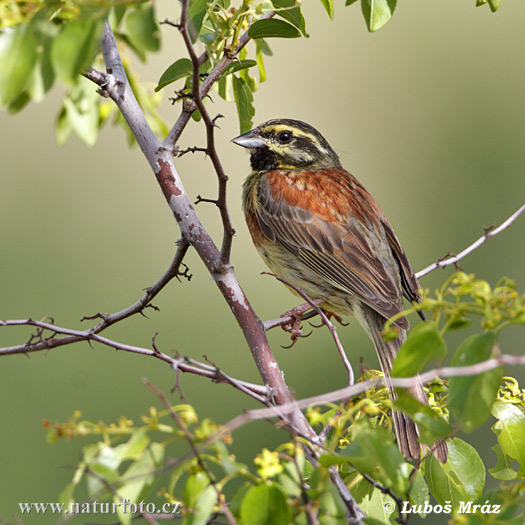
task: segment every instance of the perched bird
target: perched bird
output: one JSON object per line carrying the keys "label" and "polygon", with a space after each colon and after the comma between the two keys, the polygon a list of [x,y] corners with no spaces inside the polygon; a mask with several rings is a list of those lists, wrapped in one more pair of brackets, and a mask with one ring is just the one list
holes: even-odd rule
{"label": "perched bird", "polygon": [[[358,180],[343,168],[337,155],[322,135],[307,123],[290,119],[274,119],[234,139],[233,143],[251,149],[250,159],[252,171],[243,184],[243,203],[246,220],[253,242],[265,262],[274,273],[300,289],[326,311],[338,315],[353,315],[372,339],[389,389],[390,398],[395,400],[395,392],[388,383],[394,359],[406,336],[409,323],[405,317],[397,318],[398,338],[387,342],[383,341],[381,333],[387,319],[403,310],[403,296],[412,302],[420,302],[419,285],[406,256],[390,224],[380,208]],[[393,420],[399,448],[407,459],[420,457],[417,427],[404,413],[393,410]],[[442,440],[433,445],[434,456],[443,463],[447,457],[447,446]],[[424,387],[420,384],[410,390],[419,402],[428,403]]]}

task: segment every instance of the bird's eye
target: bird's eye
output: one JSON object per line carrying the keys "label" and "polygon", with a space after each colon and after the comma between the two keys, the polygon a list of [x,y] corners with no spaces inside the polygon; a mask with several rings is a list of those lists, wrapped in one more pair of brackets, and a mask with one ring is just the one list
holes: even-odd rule
{"label": "bird's eye", "polygon": [[277,134],[277,138],[280,143],[282,144],[286,144],[292,141],[293,135],[290,131],[282,131]]}

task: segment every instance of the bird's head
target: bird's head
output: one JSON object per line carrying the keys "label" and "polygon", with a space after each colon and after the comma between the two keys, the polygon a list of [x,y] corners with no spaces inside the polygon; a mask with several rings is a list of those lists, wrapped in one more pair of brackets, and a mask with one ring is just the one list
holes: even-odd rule
{"label": "bird's head", "polygon": [[252,169],[259,171],[265,171],[277,169],[284,170],[332,168],[341,166],[338,156],[320,133],[310,125],[300,121],[289,119],[275,119],[266,122],[246,133],[231,140],[236,144],[251,149],[251,160]]}

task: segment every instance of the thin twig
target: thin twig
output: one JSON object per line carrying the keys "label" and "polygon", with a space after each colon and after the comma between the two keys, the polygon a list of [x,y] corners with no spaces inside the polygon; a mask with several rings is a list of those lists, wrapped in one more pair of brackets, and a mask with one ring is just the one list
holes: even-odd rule
{"label": "thin twig", "polygon": [[395,495],[395,493],[388,488],[382,485],[366,474],[362,473],[360,475],[374,487],[381,491],[382,493],[387,495],[391,497],[395,502],[397,506],[398,512],[398,517],[395,521],[403,525],[408,524],[408,514],[402,514],[401,510],[403,506],[403,500]]}
{"label": "thin twig", "polygon": [[187,269],[181,273],[180,269],[190,244],[185,239],[180,239],[177,243],[178,247],[175,255],[169,267],[156,283],[146,289],[146,294],[134,304],[127,308],[111,315],[104,316],[102,321],[90,330],[94,333],[99,333],[106,328],[128,317],[137,313],[142,313],[145,308],[149,306],[152,299],[159,294],[162,290],[173,278],[177,278],[181,275],[186,275]]}
{"label": "thin twig", "polygon": [[512,224],[525,210],[525,204],[524,204],[504,222],[499,227],[495,228],[491,227],[485,230],[485,234],[476,241],[462,251],[457,255],[440,259],[422,270],[415,274],[418,279],[431,272],[439,268],[443,268],[447,266],[455,264],[464,257],[472,252],[492,237],[498,234]]}
{"label": "thin twig", "polygon": [[225,501],[224,495],[219,488],[213,475],[202,458],[194,442],[193,437],[184,423],[167,399],[163,392],[158,389],[151,383],[145,379],[143,381],[146,385],[161,401],[168,411],[171,417],[176,423],[182,431],[201,469],[207,476],[210,482],[217,494],[218,501],[223,512],[230,525],[236,525],[235,519],[228,507]]}
{"label": "thin twig", "polygon": [[348,359],[338,336],[336,329],[330,321],[323,310],[302,291],[302,290],[291,283],[275,274],[263,272],[263,274],[272,276],[293,290],[303,298],[315,310],[329,330],[333,338],[337,348],[340,354],[348,374],[348,383],[350,386],[354,384],[354,374],[352,366]]}
{"label": "thin twig", "polygon": [[230,265],[230,260],[233,237],[235,233],[228,210],[226,198],[228,177],[225,172],[216,149],[214,132],[216,119],[211,118],[203,102],[200,87],[200,65],[199,58],[196,54],[188,30],[188,14],[189,0],[183,0],[180,26],[180,30],[192,63],[192,98],[203,119],[206,128],[207,144],[206,151],[211,160],[218,179],[218,196],[215,203],[219,210],[223,226],[223,238],[221,250],[221,263],[224,265]]}

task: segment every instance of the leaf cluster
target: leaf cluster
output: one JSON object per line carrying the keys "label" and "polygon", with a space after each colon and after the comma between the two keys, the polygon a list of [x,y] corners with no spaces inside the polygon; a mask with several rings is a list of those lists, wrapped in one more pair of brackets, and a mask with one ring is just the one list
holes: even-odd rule
{"label": "leaf cluster", "polygon": [[[20,112],[30,101],[40,102],[58,80],[68,88],[57,118],[57,141],[63,145],[72,132],[89,146],[96,142],[100,128],[109,120],[126,128],[130,144],[135,141],[114,106],[96,95],[91,85],[79,76],[90,68],[102,66],[98,51],[104,22],[108,19],[121,45],[144,62],[148,54],[160,51],[160,31],[154,4],[143,0],[105,0],[101,1],[69,0],[38,0],[34,2],[0,0],[0,107],[6,107],[12,113]],[[258,83],[251,70],[257,66],[259,83],[267,79],[264,57],[273,54],[266,39],[308,37],[305,20],[299,0],[241,0],[237,6],[228,0],[191,0],[189,7],[189,28],[193,43],[205,46],[200,69],[201,78],[205,78],[223,57],[239,52],[236,61],[223,73],[214,86],[220,96],[228,101],[235,100],[242,133],[251,128],[255,111],[253,102]],[[160,77],[154,91],[138,82],[128,67],[126,72],[135,94],[155,133],[160,136],[167,135],[167,128],[158,111],[161,90],[179,80],[184,80],[172,101],[182,100],[191,93],[192,65],[188,58],[181,57],[169,66]],[[392,18],[398,0],[361,0],[362,11],[368,29],[373,32],[383,27]],[[330,18],[335,18],[334,0],[320,0]],[[487,3],[494,12],[502,0],[477,0],[477,6]],[[246,33],[252,42],[247,46],[241,35]],[[199,111],[194,111],[193,118],[200,120]],[[347,7],[358,0],[346,0]],[[129,65],[129,59],[124,58],[125,65]]]}

